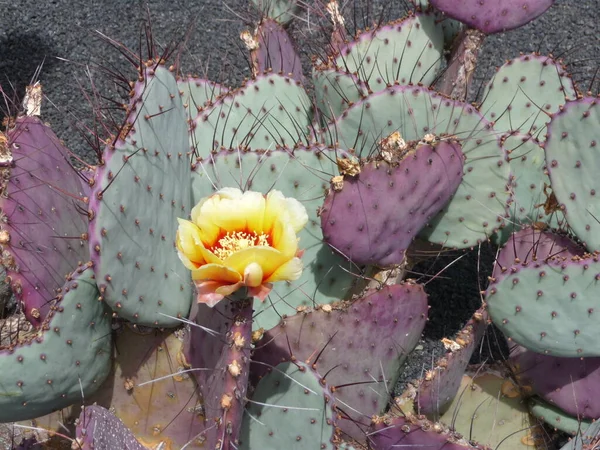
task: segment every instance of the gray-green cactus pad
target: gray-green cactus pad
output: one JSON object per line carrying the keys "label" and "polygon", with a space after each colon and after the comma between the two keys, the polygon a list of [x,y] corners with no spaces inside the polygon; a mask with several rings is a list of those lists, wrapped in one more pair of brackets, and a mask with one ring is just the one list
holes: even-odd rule
{"label": "gray-green cactus pad", "polygon": [[336,170],[335,151],[317,147],[313,149],[298,148],[293,152],[283,149],[272,152],[221,152],[197,164],[193,173],[193,187],[194,203],[223,187],[233,187],[267,193],[272,189],[279,190],[287,197],[294,197],[305,206],[309,219],[307,225],[299,234],[299,248],[306,250],[303,256],[304,270],[300,279],[290,283],[284,282],[275,283],[273,290],[265,302],[255,301],[254,329],[260,328],[269,329],[278,324],[283,314],[294,315],[297,307],[332,302],[346,297],[356,278],[348,272],[358,272],[348,262],[323,243],[320,222],[317,213],[323,202],[325,191],[329,186],[329,180]]}
{"label": "gray-green cactus pad", "polygon": [[356,39],[340,49],[339,54],[334,61],[334,68],[357,75],[359,79],[367,83],[374,92],[380,91],[395,83],[406,84],[413,83],[432,84],[436,78],[443,61],[444,39],[444,31],[433,14],[417,14],[361,34]]}
{"label": "gray-green cactus pad", "polygon": [[0,422],[9,422],[36,418],[75,403],[82,403],[82,394],[87,396],[97,390],[110,372],[112,351],[111,336],[111,315],[106,305],[98,300],[99,295],[92,270],[88,269],[79,274],[75,274],[72,280],[67,282],[63,288],[62,300],[56,303],[49,314],[46,330],[34,334],[12,351],[7,349],[0,350]]}
{"label": "gray-green cactus pad", "polygon": [[567,74],[562,65],[550,57],[533,54],[527,54],[510,61],[502,66],[488,83],[484,91],[483,98],[480,110],[488,120],[494,122],[494,128],[500,132],[507,133],[514,131],[522,133],[529,133],[541,141],[545,139],[545,125],[550,120],[549,115],[558,111],[560,106],[564,105],[567,99],[576,99],[576,90],[571,77]]}
{"label": "gray-green cactus pad", "polygon": [[183,105],[187,110],[189,119],[194,119],[200,109],[207,107],[213,101],[220,96],[228,92],[227,88],[221,85],[204,79],[193,77],[187,77],[177,81]]}
{"label": "gray-green cactus pad", "polygon": [[[529,409],[531,414],[539,419],[541,419],[553,428],[570,434],[576,434],[583,433],[589,437],[589,434],[585,431],[592,425],[592,421],[588,420],[581,420],[575,417],[569,415],[555,406],[544,401],[537,397],[532,397],[529,401]],[[581,443],[581,436],[577,438]]]}
{"label": "gray-green cactus pad", "polygon": [[354,75],[328,68],[316,68],[313,72],[313,80],[317,105],[324,119],[332,120],[337,117],[350,106],[359,101],[368,94],[368,86]]}
{"label": "gray-green cactus pad", "polygon": [[599,99],[592,97],[585,97],[579,100],[567,103],[563,109],[554,115],[548,127],[548,136],[545,147],[547,164],[554,194],[564,213],[568,223],[578,238],[582,240],[590,251],[600,250],[600,178],[597,171],[600,166],[600,114]]}
{"label": "gray-green cactus pad", "polygon": [[241,88],[230,92],[220,98],[211,106],[199,112],[192,125],[192,137],[197,154],[201,157],[205,157],[215,150],[236,148],[261,149],[274,149],[278,146],[288,145],[292,147],[298,142],[308,142],[309,128],[312,117],[310,99],[301,84],[292,78],[275,74],[268,74],[248,82]]}
{"label": "gray-green cactus pad", "polygon": [[180,321],[168,317],[187,317],[192,302],[191,277],[188,269],[180,262],[174,245],[179,217],[186,218],[191,208],[191,175],[188,151],[188,127],[176,80],[166,68],[159,66],[154,69],[147,69],[146,80],[135,84],[131,111],[127,119],[131,127],[128,134],[119,138],[114,147],[109,147],[104,154],[105,164],[96,176],[94,190],[90,205],[90,248],[99,287],[106,301],[119,316],[141,325],[167,327],[180,325]]}
{"label": "gray-green cactus pad", "polygon": [[333,397],[330,390],[321,383],[321,379],[307,364],[281,363],[260,381],[246,410],[240,437],[240,449],[250,450],[259,449],[335,449],[332,441],[334,436],[333,409]]}
{"label": "gray-green cactus pad", "polygon": [[536,139],[529,135],[514,134],[507,137],[504,141],[504,146],[509,155],[509,165],[511,170],[513,195],[510,200],[508,208],[510,215],[509,222],[505,228],[498,233],[502,237],[498,240],[503,243],[509,238],[511,233],[519,229],[523,226],[530,226],[537,222],[544,223],[554,229],[563,229],[566,225],[564,215],[559,210],[547,215],[543,206],[551,192],[548,188],[544,194],[544,188],[550,187],[550,179],[547,174],[545,152]]}
{"label": "gray-green cactus pad", "polygon": [[597,257],[586,259],[576,258],[572,260],[553,262],[547,264],[537,263],[528,264],[523,267],[513,267],[511,274],[502,278],[488,288],[486,296],[489,313],[493,321],[508,338],[534,352],[564,357],[583,357],[600,356],[600,327],[598,327],[598,315],[600,311],[600,263]]}
{"label": "gray-green cactus pad", "polygon": [[509,168],[505,161],[506,154],[497,134],[486,119],[472,106],[451,100],[425,88],[409,86],[395,86],[368,97],[347,110],[337,121],[329,125],[323,136],[325,141],[337,144],[339,148],[354,149],[364,157],[374,150],[382,139],[397,131],[408,141],[421,139],[427,134],[434,134],[438,136],[451,135],[460,141],[466,159],[463,180],[454,196],[443,210],[421,234],[425,239],[448,247],[467,248],[485,240],[495,232],[505,216],[509,193],[507,187],[509,180]]}
{"label": "gray-green cactus pad", "polygon": [[298,12],[299,9],[297,0],[252,0],[252,1],[256,7],[263,15],[274,19],[281,24],[287,24],[293,19]]}

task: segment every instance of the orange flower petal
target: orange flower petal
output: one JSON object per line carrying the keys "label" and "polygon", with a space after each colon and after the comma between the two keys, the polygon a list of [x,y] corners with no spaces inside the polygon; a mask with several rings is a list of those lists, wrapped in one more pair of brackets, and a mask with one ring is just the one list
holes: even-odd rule
{"label": "orange flower petal", "polygon": [[210,307],[213,307],[220,301],[224,298],[224,295],[219,294],[215,292],[222,284],[218,282],[214,281],[204,281],[202,282],[197,282],[196,284],[197,302],[205,304]]}
{"label": "orange flower petal", "polygon": [[268,283],[266,283],[256,287],[252,287],[248,289],[248,295],[253,297],[257,297],[261,302],[264,302],[267,296],[268,296],[272,289],[272,284]]}

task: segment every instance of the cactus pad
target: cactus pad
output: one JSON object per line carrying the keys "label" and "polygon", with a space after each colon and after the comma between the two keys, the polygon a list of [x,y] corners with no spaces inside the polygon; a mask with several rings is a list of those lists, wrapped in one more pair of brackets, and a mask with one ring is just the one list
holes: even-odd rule
{"label": "cactus pad", "polygon": [[90,209],[90,249],[100,290],[107,302],[119,316],[141,325],[171,327],[179,325],[180,321],[165,316],[184,318],[188,315],[192,299],[190,273],[179,260],[174,244],[178,224],[177,217],[187,217],[191,208],[190,162],[186,152],[189,147],[186,115],[175,78],[165,67],[157,66],[146,70],[146,80],[135,84],[134,93],[126,123],[115,144],[107,148],[104,155],[105,165],[96,174],[94,191]]}
{"label": "cactus pad", "polygon": [[188,112],[188,119],[194,119],[199,110],[208,106],[218,97],[228,92],[227,88],[221,85],[201,78],[193,77],[185,77],[177,82],[182,102],[184,107]]}
{"label": "cactus pad", "polygon": [[487,34],[492,34],[514,29],[526,24],[541,15],[553,4],[555,0],[504,0],[500,2],[493,1],[471,0],[429,0],[430,4],[447,15]]}
{"label": "cactus pad", "polygon": [[0,387],[0,422],[15,421],[35,418],[72,404],[81,402],[82,389],[86,396],[97,390],[109,373],[111,361],[111,317],[104,304],[98,300],[98,291],[90,268],[78,270],[63,287],[60,297],[50,305],[50,311],[42,326],[43,331],[25,337],[17,346],[0,349],[1,368]]}
{"label": "cactus pad", "polygon": [[518,132],[524,134],[530,134],[542,142],[545,138],[545,125],[550,120],[549,115],[555,113],[569,99],[575,99],[577,94],[573,81],[560,62],[555,61],[552,57],[535,54],[527,54],[509,61],[500,68],[486,86],[480,110],[486,118],[494,123],[494,128],[503,133]]}
{"label": "cactus pad", "polygon": [[359,79],[368,84],[371,90],[375,92],[380,91],[394,84],[421,83],[428,86],[435,80],[443,60],[444,38],[444,32],[433,14],[417,14],[377,28],[372,31],[363,32],[354,40],[339,49],[339,55],[326,66],[356,75]]}
{"label": "cactus pad", "polygon": [[196,436],[201,430],[201,406],[198,397],[198,388],[193,377],[193,372],[186,372],[187,362],[183,356],[183,337],[189,332],[184,328],[173,331],[160,331],[154,328],[138,327],[124,322],[116,331],[114,362],[109,378],[95,394],[85,399],[87,404],[95,403],[108,409],[132,431],[143,444],[152,447],[165,443],[174,448],[181,448],[187,444],[190,449],[199,448]]}
{"label": "cactus pad", "polygon": [[37,117],[22,117],[17,119],[14,127],[8,133],[8,141],[2,136],[1,151],[12,154],[12,165],[10,169],[2,169],[10,172],[4,195],[0,196],[3,230],[9,234],[2,237],[2,249],[8,252],[3,255],[3,264],[11,281],[12,289],[18,299],[22,301],[27,319],[38,328],[46,317],[52,300],[64,282],[64,277],[76,269],[79,263],[87,262],[89,258],[88,246],[86,242],[87,218],[79,211],[88,209],[82,200],[83,184],[69,161],[69,153],[49,127],[41,122]]}
{"label": "cactus pad", "polygon": [[[205,334],[204,338],[217,347],[218,357],[201,368],[210,370],[206,383],[200,384],[200,388],[204,404],[205,428],[199,438],[204,441],[207,448],[233,448],[237,447],[245,407],[250,367],[250,355],[252,331],[252,298],[239,298],[235,295],[223,301],[230,304],[225,306],[225,314],[219,321],[226,321],[227,326],[220,329],[221,333],[217,337]],[[200,344],[207,348],[207,344]]]}
{"label": "cactus pad", "polygon": [[568,102],[562,110],[554,115],[548,127],[548,137],[545,145],[547,166],[552,184],[552,189],[569,225],[580,240],[584,242],[589,251],[600,250],[600,203],[595,192],[600,192],[600,182],[595,169],[600,165],[600,150],[596,145],[600,140],[600,112],[599,99],[592,97],[585,97],[575,101]]}
{"label": "cactus pad", "polygon": [[376,148],[380,141],[396,131],[400,133],[404,140],[419,140],[428,134],[443,136],[449,135],[459,140],[466,159],[463,180],[452,199],[438,216],[422,231],[421,236],[432,242],[450,247],[467,248],[485,240],[495,232],[503,219],[508,198],[509,167],[505,162],[505,152],[496,133],[488,122],[470,105],[454,101],[421,87],[395,86],[373,94],[345,111],[335,123],[330,124],[323,137],[327,141],[333,143],[337,142],[340,148],[351,149],[366,154]]}
{"label": "cactus pad", "polygon": [[500,448],[504,447],[516,450],[528,450],[532,448],[531,441],[536,439],[543,431],[535,427],[536,421],[529,416],[528,409],[518,389],[506,375],[500,370],[489,368],[476,367],[463,377],[460,391],[440,421],[453,427],[457,432],[491,448]]}
{"label": "cactus pad", "polygon": [[221,152],[196,164],[193,174],[194,203],[214,193],[215,189],[228,186],[265,193],[273,189],[279,190],[287,197],[294,197],[305,206],[309,219],[307,225],[299,234],[299,248],[305,250],[302,260],[304,264],[303,276],[291,283],[275,283],[269,298],[263,303],[256,299],[255,306],[254,328],[270,329],[276,325],[284,314],[295,314],[297,306],[312,306],[315,298],[323,304],[348,296],[356,277],[350,273],[354,268],[340,256],[336,254],[323,242],[318,211],[322,204],[325,191],[335,170],[335,152],[322,147],[310,148],[298,148],[292,152],[286,149],[269,152]]}
{"label": "cactus pad", "polygon": [[497,281],[510,274],[518,271],[520,267],[525,267],[538,263],[545,263],[549,261],[567,261],[577,256],[583,256],[585,250],[567,236],[547,231],[538,230],[534,227],[527,227],[513,233],[500,251],[495,262],[492,277]]}
{"label": "cactus pad", "polygon": [[584,419],[595,419],[600,418],[600,403],[595,393],[600,385],[600,358],[586,358],[582,359],[562,358],[534,353],[516,345],[511,354],[509,362],[517,380],[524,390],[532,392],[572,416]]}
{"label": "cactus pad", "polygon": [[526,226],[545,224],[555,229],[567,226],[562,211],[547,211],[551,214],[546,214],[544,207],[549,195],[547,187],[551,184],[546,171],[546,160],[544,151],[539,142],[529,135],[512,134],[504,139],[504,145],[508,152],[513,194],[509,200],[508,209],[510,214],[509,225],[499,232],[501,242],[509,236],[511,231]]}
{"label": "cactus pad", "polygon": [[253,69],[255,73],[266,73],[267,71],[289,76],[300,82],[304,81],[303,70],[300,58],[295,48],[290,36],[285,29],[274,20],[269,18],[266,18],[261,21],[256,30],[253,39],[257,46],[250,51]]}
{"label": "cactus pad", "polygon": [[469,441],[461,435],[438,423],[431,422],[422,416],[409,414],[404,417],[400,416],[396,417],[390,415],[381,417],[374,417],[369,436],[369,450],[394,450],[398,448],[424,448],[434,450],[489,450],[489,447],[485,447]]}
{"label": "cactus pad", "polygon": [[[582,433],[587,436],[586,430],[592,425],[592,422],[588,420],[582,420],[576,417],[571,416],[548,403],[536,397],[532,397],[529,401],[529,409],[532,415],[545,422],[553,428],[569,434],[576,435]],[[597,432],[597,427],[595,431]]]}
{"label": "cactus pad", "polygon": [[364,97],[368,94],[368,85],[362,81],[355,75],[329,68],[317,66],[313,71],[312,77],[315,90],[316,102],[318,108],[324,119],[332,120],[339,116],[350,106]]}
{"label": "cactus pad", "polygon": [[299,82],[289,77],[273,74],[260,76],[236,90],[229,92],[215,101],[213,105],[199,112],[192,125],[193,140],[199,157],[207,157],[210,153],[222,149],[244,148],[251,149],[274,149],[278,146],[285,145],[292,147],[299,142],[307,142],[311,117],[311,105],[309,97]]}
{"label": "cactus pad", "polygon": [[406,283],[385,287],[349,304],[323,305],[312,311],[308,310],[283,319],[280,325],[267,332],[257,344],[254,360],[252,376],[261,376],[269,367],[284,361],[304,361],[308,364],[313,364],[320,373],[324,373],[329,384],[335,387],[335,395],[342,418],[337,425],[347,435],[363,442],[371,415],[380,413],[387,405],[389,394],[395,384],[401,365],[419,340],[427,317],[427,298],[422,286]]}
{"label": "cactus pad", "polygon": [[423,227],[445,206],[456,190],[462,179],[464,158],[458,143],[449,141],[440,141],[430,144],[418,142],[396,161],[378,159],[362,164],[358,175],[345,177],[341,188],[332,188],[325,200],[321,214],[321,224],[325,241],[333,248],[356,264],[384,266],[403,263],[406,250]]}
{"label": "cactus pad", "polygon": [[472,317],[452,341],[444,340],[447,350],[444,356],[437,361],[435,367],[426,373],[425,377],[418,383],[416,390],[416,413],[427,415],[430,419],[437,420],[447,411],[459,391],[465,371],[474,352],[481,340],[487,327],[487,313],[483,307],[474,313]]}
{"label": "cactus pad", "polygon": [[555,356],[574,357],[600,356],[600,349],[597,344],[600,337],[596,316],[600,308],[598,301],[598,292],[600,280],[600,263],[595,256],[587,259],[575,257],[571,260],[529,264],[513,269],[510,274],[490,285],[486,294],[489,313],[493,321],[504,333],[510,339],[532,351]]}
{"label": "cactus pad", "polygon": [[308,365],[300,362],[296,363],[286,362],[275,366],[272,372],[261,380],[255,390],[245,414],[239,446],[240,450],[250,450],[262,448],[301,450],[306,449],[334,449],[334,439],[335,433],[333,408],[335,406],[331,390],[323,378]]}
{"label": "cactus pad", "polygon": [[292,20],[299,10],[298,0],[251,0],[263,16],[271,17],[281,24],[286,24]]}

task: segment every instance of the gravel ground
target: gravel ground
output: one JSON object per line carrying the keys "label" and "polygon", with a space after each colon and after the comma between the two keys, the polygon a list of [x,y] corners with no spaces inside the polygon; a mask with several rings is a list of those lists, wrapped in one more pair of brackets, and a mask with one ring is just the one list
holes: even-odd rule
{"label": "gravel ground", "polygon": [[[34,76],[39,65],[43,64],[39,77],[47,97],[43,116],[72,150],[82,156],[90,158],[93,151],[78,129],[92,123],[92,106],[82,91],[93,83],[97,91],[114,95],[118,92],[114,83],[99,70],[100,66],[125,74],[129,80],[133,75],[132,68],[101,34],[134,50],[146,42],[143,33],[144,20],[150,16],[153,36],[159,46],[185,39],[186,44],[181,55],[181,67],[184,72],[205,74],[212,79],[233,86],[250,74],[238,36],[250,16],[245,0],[152,0],[148,1],[96,0],[83,1],[65,0],[40,1],[21,0],[12,7],[5,7],[0,18],[0,81],[5,91],[22,95],[25,86]],[[544,16],[520,30],[489,37],[481,54],[476,81],[476,89],[490,77],[494,67],[521,52],[540,51],[562,57],[582,90],[599,92],[597,79],[592,85],[600,54],[599,28],[600,12],[596,1],[559,0]],[[480,254],[476,249],[427,285],[431,303],[431,316],[423,339],[403,373],[403,378],[414,378],[429,367],[442,350],[439,339],[454,333],[465,323],[480,302],[479,289],[484,288],[495,250],[489,245],[483,245]],[[368,4],[367,0],[355,0],[361,12],[369,10],[371,18],[384,17],[396,18],[405,5],[401,3],[394,8],[382,7],[383,1]],[[414,269],[432,275],[442,269],[459,254],[455,253],[439,259],[434,265]],[[310,18],[314,33],[307,32],[307,22],[302,22],[294,28],[297,36],[310,42],[315,36],[314,19]],[[309,58],[312,46],[302,44],[304,58]],[[429,276],[414,275],[428,282]],[[359,18],[359,28],[365,23]]]}

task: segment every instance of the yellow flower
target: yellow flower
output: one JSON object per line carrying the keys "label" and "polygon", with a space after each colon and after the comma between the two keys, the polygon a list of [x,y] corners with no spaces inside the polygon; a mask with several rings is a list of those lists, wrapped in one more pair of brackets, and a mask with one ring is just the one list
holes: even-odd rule
{"label": "yellow flower", "polygon": [[257,296],[262,302],[270,292],[273,282],[299,279],[303,268],[297,234],[307,224],[308,218],[305,207],[295,199],[284,197],[280,191],[271,191],[265,196],[261,193],[250,191],[243,192],[235,188],[223,188],[215,194],[200,201],[191,211],[191,221],[180,219],[176,242],[179,256],[184,265],[192,271],[192,277],[196,285],[198,302],[213,306],[219,301],[241,288],[246,287],[250,296]]}

